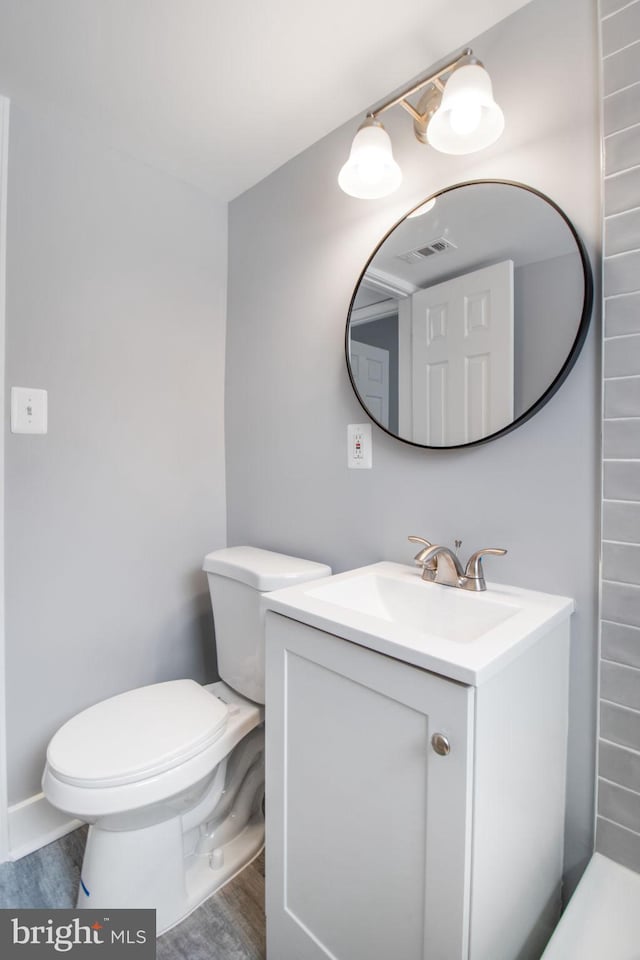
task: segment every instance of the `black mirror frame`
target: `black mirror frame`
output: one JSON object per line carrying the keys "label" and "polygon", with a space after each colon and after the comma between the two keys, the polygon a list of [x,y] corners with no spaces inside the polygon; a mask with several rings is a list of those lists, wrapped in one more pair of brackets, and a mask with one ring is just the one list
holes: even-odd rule
{"label": "black mirror frame", "polygon": [[[524,424],[545,406],[563,384],[577,360],[587,336],[593,309],[593,277],[591,265],[585,248],[574,226],[562,209],[544,193],[528,185],[515,181],[496,179],[478,179],[458,183],[442,189],[421,201],[391,227],[377,245],[362,270],[355,286],[348,310],[345,334],[345,356],[350,382],[357,399],[370,420],[391,437],[418,448],[441,451],[474,447],[502,437]],[[350,320],[358,290],[368,268],[380,248],[399,225],[405,221],[409,215],[429,200],[463,187],[482,184],[497,184],[518,187],[536,195],[550,205],[564,220],[574,239],[582,264],[584,279],[584,292],[583,307],[577,332],[569,353],[554,380],[534,404],[508,425],[490,435],[467,443],[438,446],[418,443],[392,432],[373,417],[358,392],[351,369],[349,347]]]}

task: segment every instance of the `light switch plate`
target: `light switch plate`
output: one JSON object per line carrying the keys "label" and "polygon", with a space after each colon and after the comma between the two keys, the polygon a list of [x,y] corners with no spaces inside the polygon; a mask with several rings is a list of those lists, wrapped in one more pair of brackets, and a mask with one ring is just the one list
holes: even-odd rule
{"label": "light switch plate", "polygon": [[47,391],[42,389],[18,387],[11,387],[11,432],[15,434],[19,433],[30,434],[47,434]]}

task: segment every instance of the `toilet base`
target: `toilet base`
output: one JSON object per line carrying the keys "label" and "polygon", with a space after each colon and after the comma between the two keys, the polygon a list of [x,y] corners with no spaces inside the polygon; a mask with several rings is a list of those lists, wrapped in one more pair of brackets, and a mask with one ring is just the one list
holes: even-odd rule
{"label": "toilet base", "polygon": [[[177,925],[258,856],[264,847],[264,817],[261,808],[255,811],[239,834],[209,853],[193,853],[185,857],[179,821],[173,820],[132,832],[116,832],[90,827],[76,907],[90,909],[143,908],[156,909],[157,936]],[[159,863],[158,851],[163,852]]]}
{"label": "toilet base", "polygon": [[186,867],[186,880],[187,894],[184,901],[184,912],[174,920],[163,925],[159,913],[157,915],[157,935],[159,936],[186,919],[190,914],[258,857],[264,848],[265,830],[263,817],[256,815],[241,834],[221,849],[222,856],[217,859],[217,866],[207,857],[193,855]]}

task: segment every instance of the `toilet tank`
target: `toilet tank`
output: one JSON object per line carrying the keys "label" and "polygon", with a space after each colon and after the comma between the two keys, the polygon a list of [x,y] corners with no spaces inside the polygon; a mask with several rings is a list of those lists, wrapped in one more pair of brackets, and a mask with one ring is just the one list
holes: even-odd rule
{"label": "toilet tank", "polygon": [[260,608],[260,595],[274,590],[331,575],[331,568],[324,564],[247,546],[224,548],[208,554],[204,560],[203,569],[207,574],[214,619],[219,677],[237,692],[257,703],[264,703],[264,618]]}

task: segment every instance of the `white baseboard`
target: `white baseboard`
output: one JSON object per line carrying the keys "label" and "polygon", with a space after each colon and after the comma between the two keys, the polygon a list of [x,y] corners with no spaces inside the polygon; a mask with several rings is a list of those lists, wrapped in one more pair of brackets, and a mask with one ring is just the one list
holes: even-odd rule
{"label": "white baseboard", "polygon": [[40,793],[8,808],[9,832],[9,847],[8,860],[15,861],[56,840],[82,825],[81,821],[73,819],[50,805],[42,793]]}

